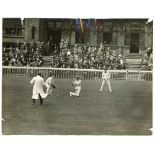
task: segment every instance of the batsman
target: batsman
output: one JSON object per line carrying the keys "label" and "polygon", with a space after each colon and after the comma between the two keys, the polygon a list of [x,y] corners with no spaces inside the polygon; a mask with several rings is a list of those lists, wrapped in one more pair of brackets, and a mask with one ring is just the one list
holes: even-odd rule
{"label": "batsman", "polygon": [[47,89],[46,90],[46,94],[49,95],[53,95],[53,91],[56,87],[55,88],[54,81],[55,81],[54,78],[54,73],[53,75],[51,71],[49,77],[47,80],[46,79],[45,85]]}

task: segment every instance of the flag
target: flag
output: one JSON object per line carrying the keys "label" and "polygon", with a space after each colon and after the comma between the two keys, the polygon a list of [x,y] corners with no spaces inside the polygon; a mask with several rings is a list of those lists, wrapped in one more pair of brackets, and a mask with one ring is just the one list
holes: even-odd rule
{"label": "flag", "polygon": [[80,20],[81,30],[83,34],[83,22],[81,18]]}
{"label": "flag", "polygon": [[78,19],[76,19],[76,31],[78,31]]}
{"label": "flag", "polygon": [[88,20],[88,29],[92,28],[91,27],[91,22],[89,18]]}

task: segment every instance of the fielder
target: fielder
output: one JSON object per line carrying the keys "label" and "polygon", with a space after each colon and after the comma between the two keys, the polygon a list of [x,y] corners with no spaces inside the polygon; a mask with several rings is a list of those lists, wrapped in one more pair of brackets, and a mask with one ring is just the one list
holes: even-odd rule
{"label": "fielder", "polygon": [[79,97],[81,89],[81,81],[79,76],[76,76],[76,78],[73,82],[72,85],[74,86],[75,92],[70,92],[70,96],[75,96]]}
{"label": "fielder", "polygon": [[105,69],[102,73],[102,79],[103,79],[100,89],[101,92],[103,89],[103,85],[104,87],[105,82],[107,82],[108,86],[110,92],[112,92],[110,81],[110,75],[109,70],[108,72],[106,66]]}
{"label": "fielder", "polygon": [[54,76],[50,71],[50,77],[46,80],[45,85],[47,89],[46,90],[46,94],[49,95],[53,95],[53,90],[55,89],[54,80]]}
{"label": "fielder", "polygon": [[39,98],[40,100],[40,105],[44,104],[43,103],[43,98],[46,98],[47,95],[44,93],[43,87],[44,83],[44,79],[41,77],[41,73],[38,73],[36,77],[33,78],[30,82],[30,84],[34,85],[33,86],[33,90],[32,99],[33,103],[31,104],[35,104],[35,100]]}

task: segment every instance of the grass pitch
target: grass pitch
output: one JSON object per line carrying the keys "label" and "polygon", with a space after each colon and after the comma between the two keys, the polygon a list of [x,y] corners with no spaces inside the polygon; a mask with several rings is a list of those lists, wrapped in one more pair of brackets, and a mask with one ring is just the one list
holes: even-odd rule
{"label": "grass pitch", "polygon": [[105,91],[101,92],[98,91],[101,84],[101,80],[82,80],[82,88],[80,97],[70,97],[69,92],[74,90],[71,85],[72,81],[68,79],[56,79],[56,89],[53,96],[49,96],[44,101],[44,105],[40,106],[38,100],[35,105],[31,105],[32,88],[29,83],[30,78],[14,77],[3,77],[2,84],[2,118],[4,119],[2,122],[2,132],[6,135],[152,135],[151,131],[149,130],[152,126],[152,82],[122,81],[124,80],[111,81],[113,91],[112,93],[108,92],[107,85],[105,85]]}

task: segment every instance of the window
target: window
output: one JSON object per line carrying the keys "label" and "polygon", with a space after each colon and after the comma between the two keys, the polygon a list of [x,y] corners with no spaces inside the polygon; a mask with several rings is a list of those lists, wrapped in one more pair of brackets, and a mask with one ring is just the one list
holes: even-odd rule
{"label": "window", "polygon": [[22,34],[22,23],[20,18],[4,18],[3,21],[3,34],[6,35],[17,36],[21,36]]}
{"label": "window", "polygon": [[106,32],[104,33],[103,34],[103,43],[106,44],[112,44],[112,33],[110,32]]}
{"label": "window", "polygon": [[17,35],[22,35],[22,28],[18,28],[17,31]]}
{"label": "window", "polygon": [[5,30],[5,34],[10,34],[15,35],[16,33],[16,28],[6,28]]}
{"label": "window", "polygon": [[61,22],[56,22],[56,28],[61,28]]}

